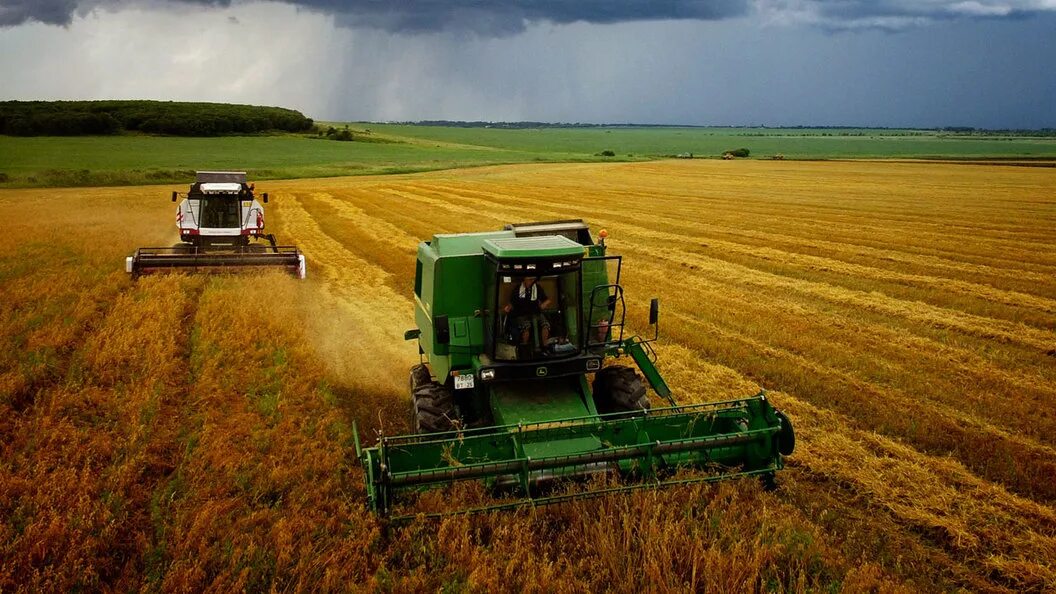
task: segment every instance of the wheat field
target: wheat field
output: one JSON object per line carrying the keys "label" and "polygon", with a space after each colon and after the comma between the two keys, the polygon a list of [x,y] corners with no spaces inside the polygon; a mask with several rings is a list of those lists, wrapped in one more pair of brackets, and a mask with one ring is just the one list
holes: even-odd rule
{"label": "wheat field", "polygon": [[[269,224],[283,242],[299,244],[309,260],[309,280],[299,282],[276,273],[247,276],[157,276],[131,282],[123,272],[123,258],[136,247],[175,241],[168,187],[0,190],[0,591],[533,591],[537,592],[818,591],[1056,591],[1056,235],[1056,176],[1040,167],[900,162],[661,161],[644,163],[519,165],[393,176],[269,182]],[[353,422],[366,437],[408,430],[407,369],[417,361],[416,347],[401,337],[413,324],[411,299],[416,244],[434,233],[497,229],[506,222],[578,217],[609,231],[610,252],[623,255],[630,325],[643,328],[651,296],[661,298],[660,368],[681,403],[741,397],[764,387],[795,422],[799,444],[775,492],[763,492],[754,481],[653,491],[510,513],[418,522],[387,532],[365,509],[364,480],[353,451]]]}

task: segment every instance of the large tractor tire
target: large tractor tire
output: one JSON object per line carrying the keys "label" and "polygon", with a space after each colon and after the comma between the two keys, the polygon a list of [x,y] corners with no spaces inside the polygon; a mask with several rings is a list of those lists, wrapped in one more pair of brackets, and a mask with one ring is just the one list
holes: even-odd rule
{"label": "large tractor tire", "polygon": [[457,415],[453,393],[450,389],[433,381],[427,368],[423,363],[412,368],[409,381],[412,400],[412,408],[414,428],[416,433],[434,433],[454,430],[456,426]]}
{"label": "large tractor tire", "polygon": [[411,367],[409,378],[409,393],[413,396],[414,393],[418,386],[427,384],[432,381],[431,374],[427,365],[423,363]]}
{"label": "large tractor tire", "polygon": [[642,378],[632,369],[627,367],[614,366],[604,368],[596,374],[592,388],[595,404],[600,414],[623,412],[638,412],[647,410],[651,407]]}

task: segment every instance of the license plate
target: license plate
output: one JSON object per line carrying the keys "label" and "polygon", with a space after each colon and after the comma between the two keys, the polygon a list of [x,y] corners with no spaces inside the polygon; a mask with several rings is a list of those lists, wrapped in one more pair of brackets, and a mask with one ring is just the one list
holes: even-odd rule
{"label": "license plate", "polygon": [[456,390],[466,389],[470,389],[474,387],[474,375],[470,374],[463,375],[458,375],[454,377],[454,386]]}

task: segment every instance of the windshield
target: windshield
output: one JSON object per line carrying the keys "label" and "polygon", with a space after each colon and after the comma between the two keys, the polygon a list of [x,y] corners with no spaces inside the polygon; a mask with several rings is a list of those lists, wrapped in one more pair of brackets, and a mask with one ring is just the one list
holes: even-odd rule
{"label": "windshield", "polygon": [[515,276],[505,272],[498,274],[495,296],[497,317],[494,329],[495,360],[521,361],[560,357],[577,354],[581,348],[579,310],[581,284],[578,269],[562,273],[542,276]]}
{"label": "windshield", "polygon": [[209,195],[201,197],[201,221],[200,226],[204,228],[241,228],[239,207],[240,203],[237,195]]}

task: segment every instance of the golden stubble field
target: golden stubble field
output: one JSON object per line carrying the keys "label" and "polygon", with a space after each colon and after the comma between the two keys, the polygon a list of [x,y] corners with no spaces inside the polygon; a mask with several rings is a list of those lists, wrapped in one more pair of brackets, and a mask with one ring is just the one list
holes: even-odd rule
{"label": "golden stubble field", "polygon": [[[172,208],[166,187],[10,190],[0,197],[0,590],[312,591],[316,590],[451,591],[1055,591],[1056,579],[1056,174],[1045,168],[912,163],[678,162],[512,166],[397,176],[259,183],[272,197],[268,221],[284,243],[300,244],[309,259],[310,280],[300,283],[277,274],[242,277],[151,277],[132,284],[122,272],[123,259],[135,246],[172,243]],[[637,494],[521,512],[421,523],[385,534],[364,508],[361,471],[351,449],[353,420],[367,433],[404,431],[409,417],[405,373],[418,357],[401,332],[410,327],[415,245],[435,233],[499,228],[505,222],[578,217],[609,230],[611,250],[622,254],[632,324],[643,324],[650,296],[662,301],[660,366],[683,403],[743,396],[765,387],[795,422],[800,444],[775,493],[763,493],[753,481]]]}

